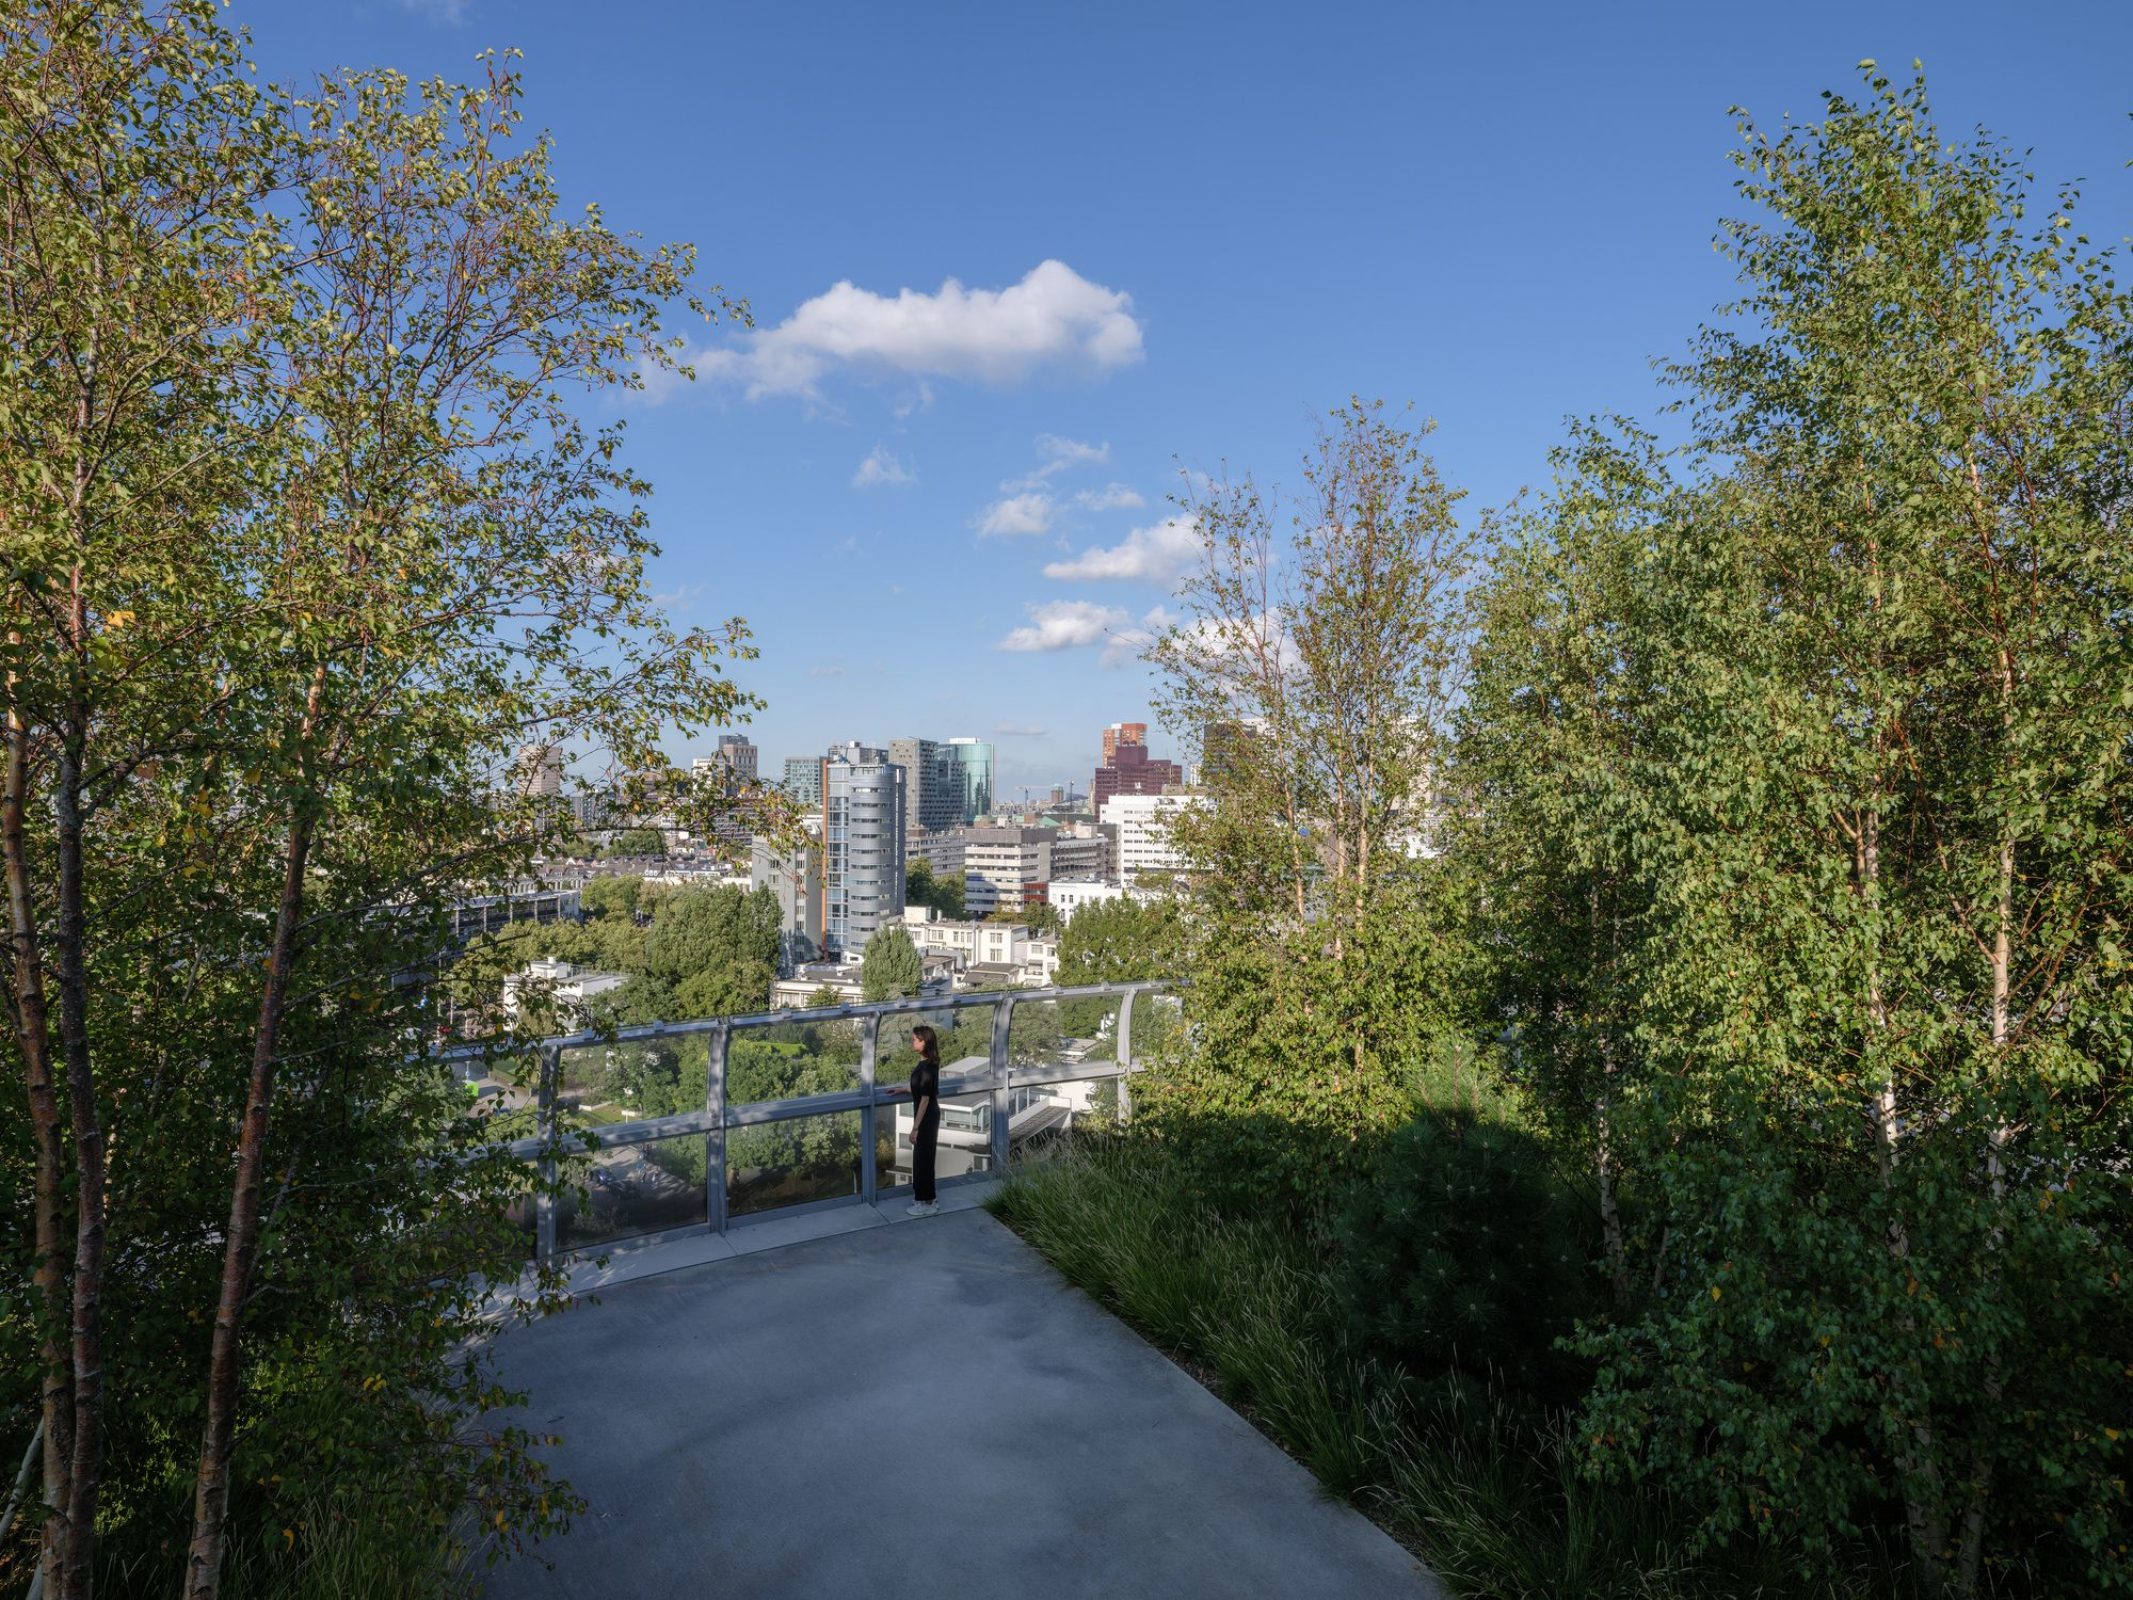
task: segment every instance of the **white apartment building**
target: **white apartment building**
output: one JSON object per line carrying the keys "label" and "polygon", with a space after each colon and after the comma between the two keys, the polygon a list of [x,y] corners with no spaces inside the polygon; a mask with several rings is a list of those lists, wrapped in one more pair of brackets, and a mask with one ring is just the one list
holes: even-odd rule
{"label": "white apartment building", "polygon": [[1118,880],[1095,878],[1082,879],[1054,878],[1049,885],[1048,901],[1063,921],[1071,921],[1076,913],[1085,906],[1107,902],[1124,897],[1127,891]]}
{"label": "white apartment building", "polygon": [[1059,961],[1057,938],[1033,936],[1028,925],[940,919],[927,907],[908,907],[903,921],[921,957],[944,955],[952,959],[957,973],[964,978],[981,968],[980,976],[1007,979],[1028,986],[1041,986],[1055,980]]}
{"label": "white apartment building", "polygon": [[1139,885],[1146,876],[1187,871],[1190,863],[1171,841],[1167,820],[1185,809],[1206,804],[1206,796],[1197,794],[1128,795],[1116,795],[1104,803],[1101,820],[1117,827],[1118,878],[1125,885]]}
{"label": "white apartment building", "polygon": [[502,987],[502,1004],[506,1018],[515,1025],[523,1007],[531,1005],[537,996],[553,1008],[552,1021],[561,1028],[575,1028],[585,1023],[587,1001],[620,987],[626,980],[626,974],[585,970],[561,959],[545,958],[533,961],[517,973],[505,976]]}

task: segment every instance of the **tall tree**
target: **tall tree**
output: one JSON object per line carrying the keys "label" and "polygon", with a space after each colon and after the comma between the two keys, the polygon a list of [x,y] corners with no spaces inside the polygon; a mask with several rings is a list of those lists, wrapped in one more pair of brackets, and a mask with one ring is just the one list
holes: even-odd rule
{"label": "tall tree", "polygon": [[2118,1428],[2133,1392],[2116,1350],[2128,1325],[2125,1151],[2130,993],[2118,947],[2132,889],[2133,545],[2126,528],[2133,307],[2073,224],[2070,194],[2039,206],[2019,158],[1988,138],[1956,148],[1933,126],[1922,81],[1896,87],[1867,64],[1862,96],[1830,96],[1819,122],[1767,132],[1744,121],[1743,192],[1757,213],[1725,231],[1746,289],[1739,321],[1710,331],[1686,371],[1714,480],[1666,526],[1642,569],[1638,648],[1664,697],[1634,771],[1650,800],[1639,847],[1653,896],[1638,961],[1639,1043],[1650,1064],[1627,1136],[1653,1181],[1656,1269],[1670,1287],[1593,1346],[1607,1359],[1586,1431],[1622,1469],[1660,1475],[1705,1508],[1714,1535],[1778,1526],[1825,1546],[1891,1489],[1928,1590],[1973,1595],[2017,1564],[2095,1590],[2128,1585]]}
{"label": "tall tree", "polygon": [[878,929],[869,937],[862,957],[861,978],[863,998],[870,1002],[916,995],[921,987],[922,967],[915,945],[901,924],[892,923]]}
{"label": "tall tree", "polygon": [[[1286,541],[1277,536],[1278,513],[1249,478],[1217,487],[1189,509],[1201,540],[1201,563],[1180,587],[1181,616],[1148,647],[1165,722],[1201,747],[1208,803],[1182,808],[1167,825],[1195,869],[1187,1003],[1201,1045],[1148,1086],[1146,1113],[1184,1140],[1190,1127],[1218,1131],[1211,1171],[1247,1183],[1268,1170],[1297,1199],[1323,1194],[1326,1160],[1349,1160],[1400,1114],[1399,1069],[1453,1013],[1443,980],[1459,942],[1429,850],[1436,787],[1463,672],[1468,582],[1479,540],[1455,515],[1460,493],[1444,483],[1422,446],[1427,433],[1358,401],[1335,413],[1305,465],[1306,489]],[[1281,1140],[1228,1132],[1263,1118],[1287,1132]]]}
{"label": "tall tree", "polygon": [[1586,1149],[1617,1310],[1632,1310],[1631,1261],[1621,1209],[1617,1104],[1639,1075],[1634,967],[1650,893],[1638,850],[1647,791],[1637,771],[1654,706],[1641,649],[1638,578],[1674,498],[1653,439],[1621,423],[1610,431],[1584,426],[1556,457],[1557,483],[1550,496],[1514,524],[1482,592],[1473,684],[1460,713],[1460,741],[1448,817],[1455,857],[1479,879],[1470,896],[1497,1017],[1512,1029],[1512,1067],[1557,1135]]}
{"label": "tall tree", "polygon": [[[561,819],[511,790],[519,747],[564,742],[645,773],[667,726],[727,721],[748,702],[719,672],[746,635],[676,636],[644,588],[644,486],[620,461],[618,432],[585,430],[569,397],[670,359],[657,320],[690,271],[686,251],[642,252],[592,217],[558,218],[545,143],[518,143],[517,79],[497,62],[473,89],[351,74],[295,100],[252,88],[240,44],[205,1],[112,6],[56,0],[14,9],[0,25],[6,343],[28,358],[0,366],[0,515],[8,524],[5,839],[12,1041],[26,1077],[43,1375],[46,1593],[87,1595],[114,1374],[145,1384],[116,1396],[144,1493],[176,1463],[142,1458],[182,1427],[199,1428],[187,1592],[215,1593],[245,1435],[247,1328],[280,1352],[372,1341],[373,1413],[418,1438],[417,1416],[482,1395],[455,1377],[443,1342],[382,1349],[411,1320],[400,1283],[429,1284],[421,1327],[458,1328],[467,1221],[439,1228],[432,1201],[501,1192],[494,1163],[458,1174],[456,1097],[407,1050],[436,1026],[410,976],[435,962],[450,897],[523,868]],[[158,1261],[116,1304],[104,1293],[112,1261]]]}

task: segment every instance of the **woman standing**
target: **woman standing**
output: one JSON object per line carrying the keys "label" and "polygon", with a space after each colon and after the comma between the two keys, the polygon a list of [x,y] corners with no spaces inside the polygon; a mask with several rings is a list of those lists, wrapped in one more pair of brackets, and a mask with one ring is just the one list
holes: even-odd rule
{"label": "woman standing", "polygon": [[939,1088],[939,1048],[937,1034],[931,1026],[919,1025],[912,1030],[911,1046],[920,1056],[908,1083],[913,1102],[913,1168],[915,1200],[907,1209],[913,1218],[931,1215],[938,1210],[935,1182],[936,1150],[940,1119]]}

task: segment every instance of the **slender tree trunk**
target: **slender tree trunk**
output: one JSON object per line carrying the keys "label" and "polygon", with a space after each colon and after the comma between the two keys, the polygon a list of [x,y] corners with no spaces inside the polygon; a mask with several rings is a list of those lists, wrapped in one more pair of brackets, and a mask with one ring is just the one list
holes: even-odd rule
{"label": "slender tree trunk", "polygon": [[[1868,1079],[1872,1086],[1876,1160],[1880,1182],[1885,1192],[1894,1190],[1901,1134],[1893,1061],[1887,1051],[1889,1019],[1880,959],[1881,853],[1877,804],[1870,804],[1861,816],[1857,832],[1856,859],[1860,889],[1870,922],[1867,966],[1867,1027]],[[1947,1536],[1931,1418],[1901,1416],[1894,1422],[1893,1457],[1904,1500],[1908,1535],[1928,1593],[1941,1592],[1947,1567]],[[1900,1262],[1908,1262],[1908,1236],[1899,1214],[1890,1220],[1887,1249]]]}
{"label": "slender tree trunk", "polygon": [[93,1592],[92,1560],[104,1444],[101,1303],[106,1251],[106,1161],[90,1043],[83,846],[83,779],[89,723],[86,681],[89,631],[82,571],[73,573],[69,615],[73,674],[60,749],[55,805],[59,897],[54,931],[63,1046],[72,1122],[76,1175],[75,1252],[72,1278],[73,1448],[70,1488],[66,1594],[70,1600],[86,1600]]}
{"label": "slender tree trunk", "polygon": [[[243,1313],[257,1259],[263,1171],[279,1034],[303,910],[305,874],[315,823],[307,796],[294,804],[285,846],[285,879],[271,945],[238,1150],[223,1268],[212,1340],[202,1446],[197,1470],[195,1515],[186,1582],[187,1600],[214,1600],[218,1594],[229,1496],[229,1470],[240,1391],[240,1338]],[[323,698],[325,668],[313,673],[298,747],[308,748],[316,728]]]}
{"label": "slender tree trunk", "polygon": [[[1617,1070],[1612,1029],[1612,1007],[1610,1003],[1601,1020],[1598,1042],[1603,1087],[1594,1104],[1594,1151],[1604,1243],[1613,1293],[1618,1311],[1628,1312],[1631,1301],[1630,1279],[1616,1187],[1616,1166],[1612,1149],[1611,1106]],[[1597,880],[1588,892],[1589,937],[1591,950],[1598,951],[1601,914]],[[1613,988],[1613,956],[1608,967],[1610,996]]]}
{"label": "slender tree trunk", "polygon": [[68,1254],[65,1246],[64,1151],[57,1091],[53,1074],[45,988],[24,822],[29,786],[28,727],[12,699],[14,684],[7,713],[4,788],[0,788],[0,853],[4,853],[14,977],[14,1036],[23,1061],[35,1154],[35,1283],[42,1327],[43,1500],[47,1509],[40,1560],[52,1600],[65,1597],[66,1520],[71,1508],[74,1412],[72,1354],[62,1332],[69,1324]]}
{"label": "slender tree trunk", "polygon": [[[2000,841],[1996,866],[1995,927],[1989,958],[1992,1086],[1996,1091],[2002,1084],[2011,1036],[2012,972],[2016,842],[2011,828]],[[1957,1592],[1967,1597],[1977,1592],[1985,1527],[1994,1474],[1993,1464],[1981,1437],[1974,1449],[1957,1568]],[[2004,1230],[1999,1214],[2005,1199],[2005,1146],[2010,1133],[2003,1119],[1995,1115],[1986,1135],[1985,1165],[1994,1218],[1990,1231],[1991,1255],[1986,1268],[1997,1282]],[[2014,736],[2014,680],[2011,660],[2004,643],[1998,653],[1998,681],[2004,750],[2011,754]],[[1997,1348],[1988,1352],[1984,1387],[1991,1407],[1998,1408],[2004,1392],[2003,1374]]]}

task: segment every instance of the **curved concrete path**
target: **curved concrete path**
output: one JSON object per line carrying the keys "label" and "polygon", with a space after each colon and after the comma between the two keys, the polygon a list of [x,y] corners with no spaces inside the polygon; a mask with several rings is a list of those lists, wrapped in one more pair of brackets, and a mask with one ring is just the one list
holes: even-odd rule
{"label": "curved concrete path", "polygon": [[497,1348],[505,1380],[532,1393],[525,1421],[563,1437],[558,1464],[592,1508],[565,1539],[504,1567],[489,1582],[493,1597],[747,1597],[751,1600],[916,1600],[920,1596],[1153,1597],[1157,1600],[1436,1597],[1443,1593],[1407,1552],[1352,1509],[1326,1498],[1306,1470],[1081,1292],[986,1212],[968,1209],[735,1256],[599,1290],[600,1302],[507,1334]]}

